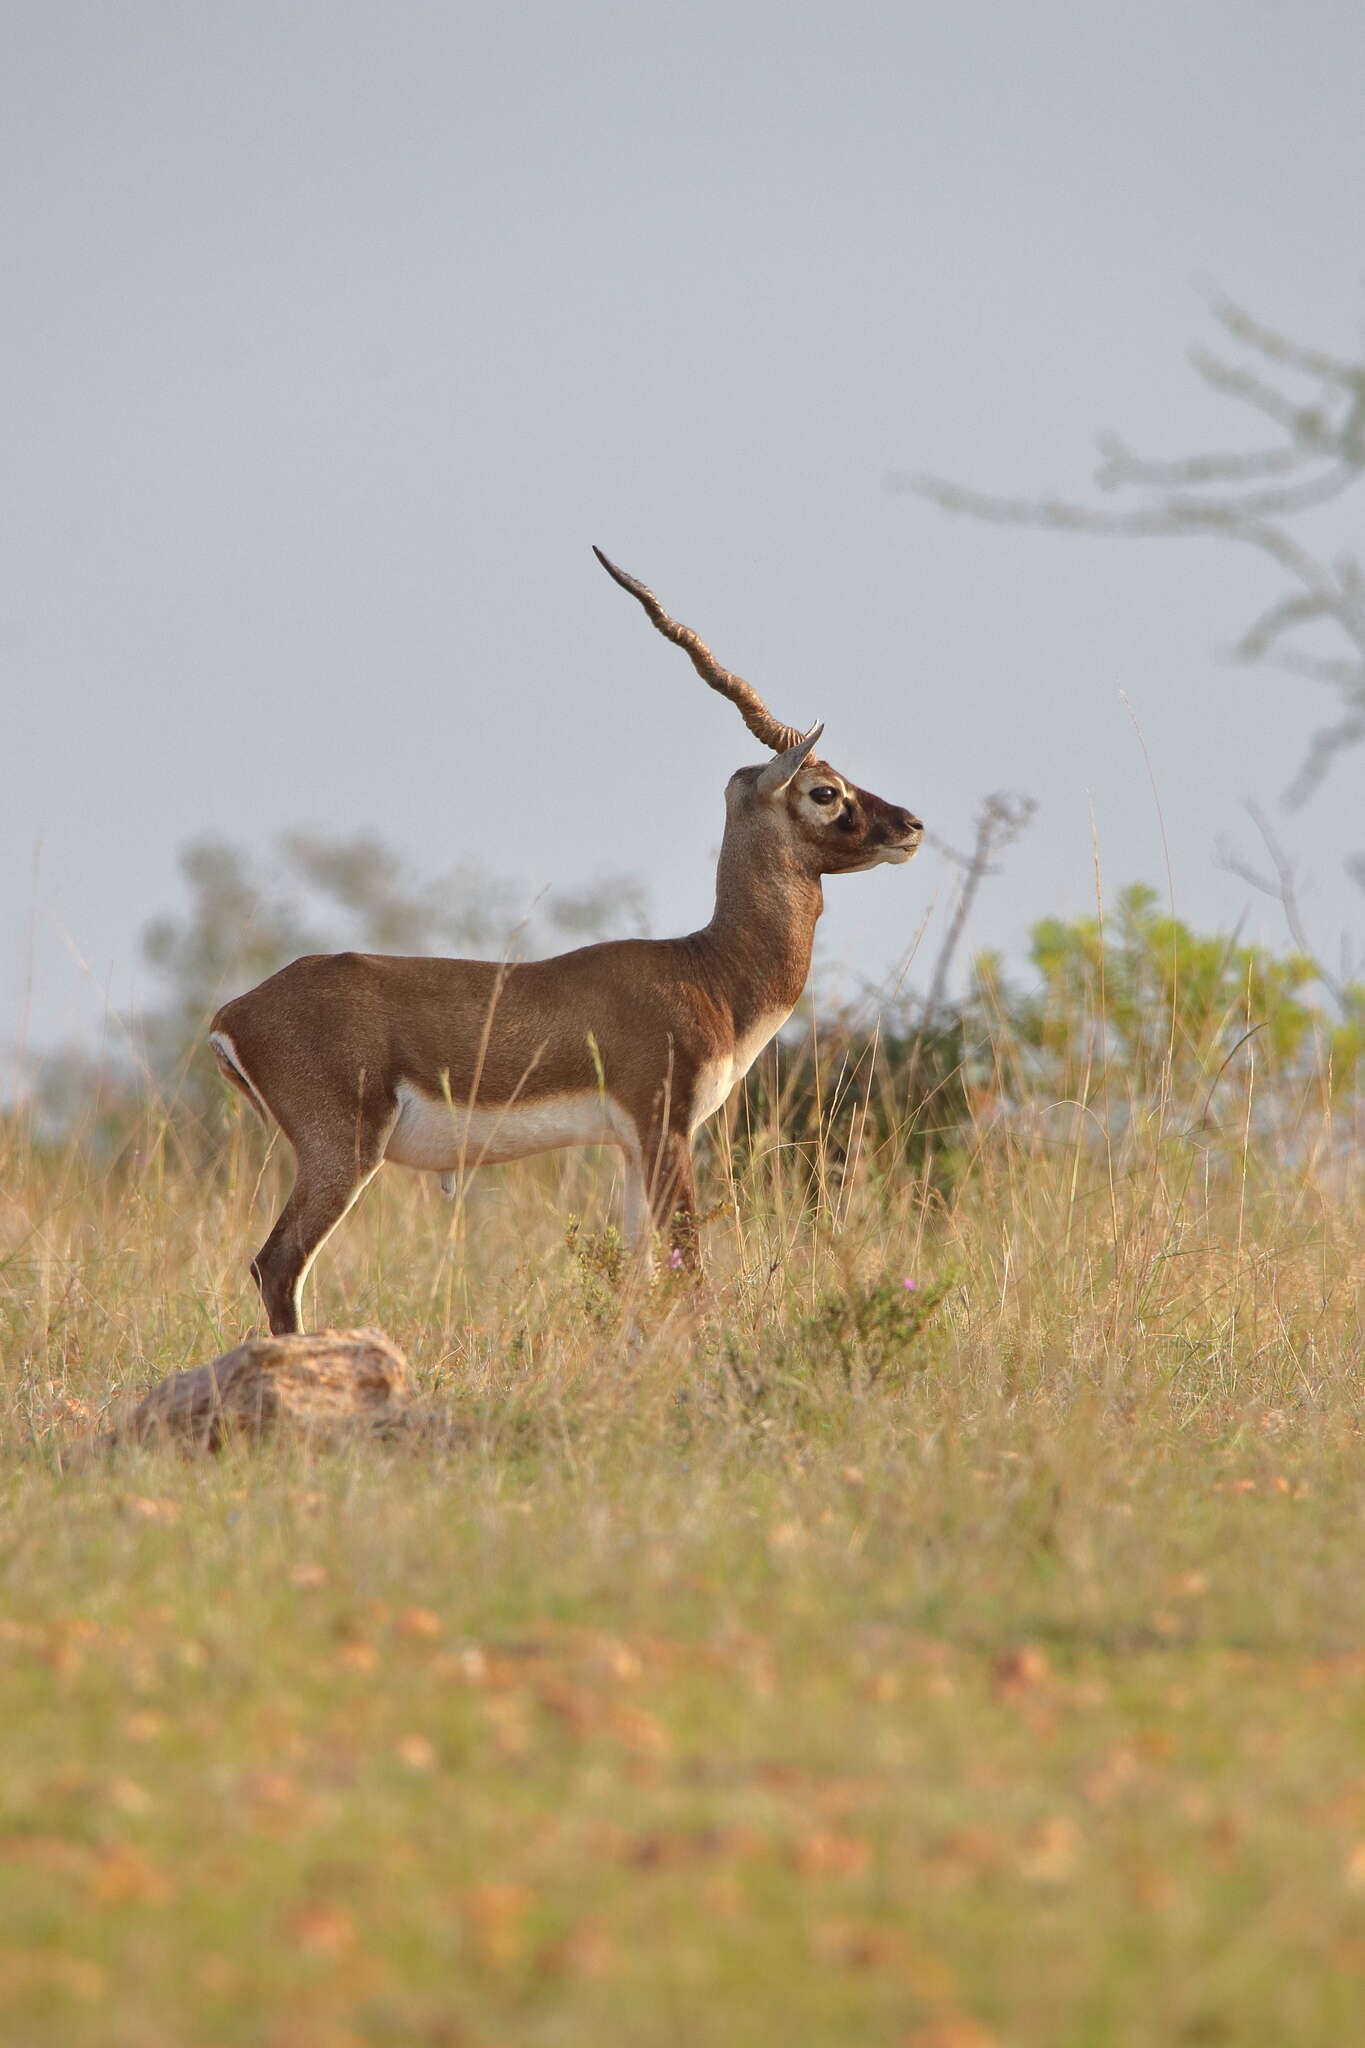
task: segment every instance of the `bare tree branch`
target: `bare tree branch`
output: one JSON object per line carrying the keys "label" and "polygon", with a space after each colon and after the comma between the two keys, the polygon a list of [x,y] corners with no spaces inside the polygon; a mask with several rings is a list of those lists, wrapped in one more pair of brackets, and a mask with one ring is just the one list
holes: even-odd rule
{"label": "bare tree branch", "polygon": [[1319,785],[1332,761],[1338,753],[1365,740],[1365,715],[1354,714],[1334,725],[1320,729],[1312,738],[1304,761],[1285,794],[1291,804],[1301,803]]}
{"label": "bare tree branch", "polygon": [[1321,381],[1338,384],[1357,392],[1362,388],[1362,370],[1360,365],[1345,362],[1327,353],[1293,341],[1280,331],[1260,322],[1237,303],[1219,293],[1213,293],[1209,301],[1211,313],[1236,340],[1257,350],[1268,359]]}
{"label": "bare tree branch", "polygon": [[1274,871],[1272,879],[1260,874],[1227,845],[1220,848],[1219,864],[1281,904],[1291,941],[1297,952],[1312,963],[1319,979],[1341,1008],[1347,1003],[1347,991],[1343,983],[1324,966],[1321,956],[1309,937],[1299,901],[1297,870],[1261,808],[1253,802],[1247,802],[1246,809],[1260,836]]}
{"label": "bare tree branch", "polygon": [[1210,387],[1219,393],[1250,405],[1280,426],[1292,440],[1302,445],[1317,446],[1324,441],[1324,424],[1319,413],[1303,407],[1246,369],[1226,363],[1206,349],[1191,350],[1190,359],[1195,370]]}
{"label": "bare tree branch", "polygon": [[1173,491],[1213,484],[1252,481],[1292,473],[1312,458],[1295,446],[1240,453],[1221,452],[1200,456],[1164,460],[1138,457],[1115,435],[1107,433],[1096,438],[1102,460],[1094,476],[1098,488],[1109,490],[1139,485]]}
{"label": "bare tree branch", "polygon": [[[1336,690],[1347,715],[1315,734],[1286,798],[1299,803],[1316,787],[1337,754],[1365,739],[1365,565],[1350,551],[1329,562],[1299,537],[1291,522],[1340,499],[1365,477],[1365,360],[1355,364],[1298,343],[1216,295],[1211,312],[1234,342],[1280,372],[1311,380],[1312,392],[1302,399],[1257,369],[1197,350],[1193,365],[1212,389],[1270,421],[1283,437],[1283,444],[1157,459],[1138,456],[1114,433],[1100,437],[1096,485],[1106,493],[1132,493],[1127,506],[1111,509],[1055,498],[1001,497],[930,476],[890,475],[887,488],[921,494],[944,509],[999,524],[1120,539],[1205,537],[1252,546],[1279,569],[1293,585],[1251,622],[1234,644],[1232,658],[1248,663],[1265,661],[1289,674]],[[1311,639],[1334,633],[1346,651],[1334,654]]]}
{"label": "bare tree branch", "polygon": [[942,1003],[951,966],[982,881],[999,871],[993,860],[1025,830],[1037,808],[1033,798],[1010,792],[995,792],[985,797],[977,814],[973,851],[964,857],[936,840],[936,848],[963,870],[963,880],[934,965],[924,1003],[924,1018],[930,1027]]}
{"label": "bare tree branch", "polygon": [[1275,646],[1283,634],[1310,620],[1323,617],[1328,609],[1321,595],[1310,595],[1279,600],[1249,626],[1231,650],[1233,658],[1248,662],[1258,661]]}
{"label": "bare tree branch", "polygon": [[1273,666],[1308,680],[1325,683],[1345,690],[1357,674],[1357,663],[1346,657],[1317,656],[1306,652],[1291,650],[1276,653],[1273,657]]}

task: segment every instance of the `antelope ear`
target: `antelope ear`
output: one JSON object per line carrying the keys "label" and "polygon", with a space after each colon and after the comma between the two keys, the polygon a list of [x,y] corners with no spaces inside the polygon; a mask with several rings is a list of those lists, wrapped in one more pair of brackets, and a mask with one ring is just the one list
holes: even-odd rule
{"label": "antelope ear", "polygon": [[824,722],[817,722],[794,746],[776,755],[763,769],[758,777],[757,790],[761,797],[770,798],[781,794],[788,786],[822,736],[824,729]]}

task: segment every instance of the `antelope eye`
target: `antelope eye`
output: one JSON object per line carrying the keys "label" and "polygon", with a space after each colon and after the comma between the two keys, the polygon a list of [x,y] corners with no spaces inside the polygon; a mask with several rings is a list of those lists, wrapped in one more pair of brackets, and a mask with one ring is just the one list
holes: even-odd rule
{"label": "antelope eye", "polygon": [[827,805],[837,800],[838,794],[837,790],[827,785],[821,785],[810,789],[809,794],[812,800],[823,805]]}

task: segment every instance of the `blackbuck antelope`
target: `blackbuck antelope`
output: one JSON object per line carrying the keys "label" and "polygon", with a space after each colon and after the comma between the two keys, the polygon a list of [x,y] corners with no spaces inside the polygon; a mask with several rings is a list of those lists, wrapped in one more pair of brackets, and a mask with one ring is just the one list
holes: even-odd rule
{"label": "blackbuck antelope", "polygon": [[813,754],[823,726],[802,733],[775,720],[751,685],[722,667],[695,633],[670,618],[651,591],[595,551],[610,576],[638,600],[657,629],[686,652],[703,680],[731,701],[772,758],[730,777],[713,915],[706,927],[682,939],[600,942],[542,961],[510,963],[350,954],[303,957],[217,1011],[209,1038],[224,1076],[287,1137],[297,1159],[293,1189],[252,1267],[273,1333],[299,1329],[301,1284],[317,1251],[385,1160],[441,1175],[448,1191],[464,1171],[569,1145],[608,1144],[623,1153],[626,1233],[647,1260],[654,1229],[669,1234],[672,1264],[698,1266],[691,1141],[793,1011],[808,976],[816,923],[823,909],[822,877],[910,860],[923,833],[913,814],[857,787]]}

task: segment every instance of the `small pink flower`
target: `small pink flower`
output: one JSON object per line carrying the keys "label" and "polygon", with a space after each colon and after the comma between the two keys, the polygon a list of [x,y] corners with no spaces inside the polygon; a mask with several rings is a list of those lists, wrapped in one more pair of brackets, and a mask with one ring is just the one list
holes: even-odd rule
{"label": "small pink flower", "polygon": [[677,1270],[682,1268],[684,1261],[684,1255],[680,1248],[674,1247],[670,1253],[668,1263],[671,1269]]}
{"label": "small pink flower", "polygon": [[903,1288],[907,1291],[917,1291],[918,1283],[914,1278],[903,1278]]}

